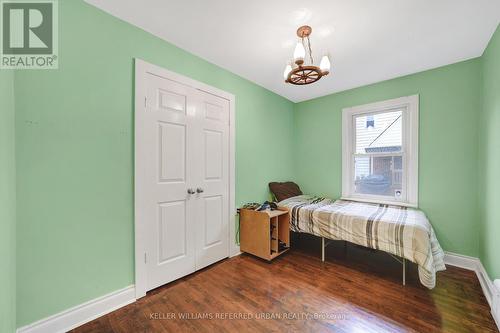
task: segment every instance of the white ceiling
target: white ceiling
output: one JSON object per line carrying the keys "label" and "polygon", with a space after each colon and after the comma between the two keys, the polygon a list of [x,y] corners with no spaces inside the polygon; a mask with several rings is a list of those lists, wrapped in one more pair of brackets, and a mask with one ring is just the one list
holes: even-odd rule
{"label": "white ceiling", "polygon": [[[500,20],[500,0],[325,0],[309,1],[287,0],[250,0],[246,1],[228,0],[85,0],[90,3],[173,44],[296,102],[425,70],[480,56],[487,45]],[[294,86],[283,83],[283,71],[286,64],[291,58],[296,41],[296,29],[303,24],[311,25],[313,29],[311,39],[313,55],[318,64],[321,54],[329,52],[332,62],[332,73],[313,84],[306,86]]]}

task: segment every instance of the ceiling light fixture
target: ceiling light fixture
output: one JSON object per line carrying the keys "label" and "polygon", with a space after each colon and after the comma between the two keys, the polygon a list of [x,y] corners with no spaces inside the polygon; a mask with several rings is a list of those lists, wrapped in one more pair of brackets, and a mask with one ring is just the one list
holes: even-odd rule
{"label": "ceiling light fixture", "polygon": [[[295,48],[293,56],[293,63],[288,63],[284,72],[284,78],[286,83],[297,85],[304,85],[313,83],[317,81],[322,77],[329,74],[331,65],[328,56],[324,55],[321,60],[319,67],[314,65],[314,61],[312,55],[312,51],[309,37],[312,32],[312,28],[306,25],[298,28],[297,35],[300,39]],[[311,65],[304,65],[306,52],[305,45],[306,41]]]}

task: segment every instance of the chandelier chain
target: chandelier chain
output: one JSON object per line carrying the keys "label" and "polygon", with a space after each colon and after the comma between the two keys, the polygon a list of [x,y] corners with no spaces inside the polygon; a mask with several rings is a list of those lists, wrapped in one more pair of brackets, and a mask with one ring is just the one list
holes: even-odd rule
{"label": "chandelier chain", "polygon": [[310,40],[308,35],[307,37],[308,47],[309,53],[311,64],[314,64],[314,60],[313,59],[311,45]]}

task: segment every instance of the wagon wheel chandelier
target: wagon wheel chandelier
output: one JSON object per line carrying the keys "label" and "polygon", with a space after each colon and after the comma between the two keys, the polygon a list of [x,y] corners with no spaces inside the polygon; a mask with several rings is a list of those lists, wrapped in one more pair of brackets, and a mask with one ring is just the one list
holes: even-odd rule
{"label": "wagon wheel chandelier", "polygon": [[[298,28],[297,35],[300,38],[295,48],[293,56],[294,64],[288,63],[284,72],[284,78],[286,83],[297,85],[305,85],[313,83],[317,81],[330,72],[330,61],[327,55],[324,55],[321,60],[319,67],[314,65],[314,61],[312,55],[312,51],[309,37],[312,32],[312,28],[306,25]],[[305,56],[306,54],[305,45],[307,41],[308,54],[309,52],[310,65],[305,65]]]}

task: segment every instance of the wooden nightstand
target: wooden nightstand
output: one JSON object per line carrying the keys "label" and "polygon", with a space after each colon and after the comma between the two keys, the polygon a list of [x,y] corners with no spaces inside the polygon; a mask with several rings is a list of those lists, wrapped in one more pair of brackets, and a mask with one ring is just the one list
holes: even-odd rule
{"label": "wooden nightstand", "polygon": [[[270,211],[259,211],[244,209],[240,209],[240,251],[249,253],[269,261],[286,252],[290,246],[289,213],[287,209],[279,207],[278,210]],[[279,245],[279,241],[284,242],[285,248],[280,250]]]}

